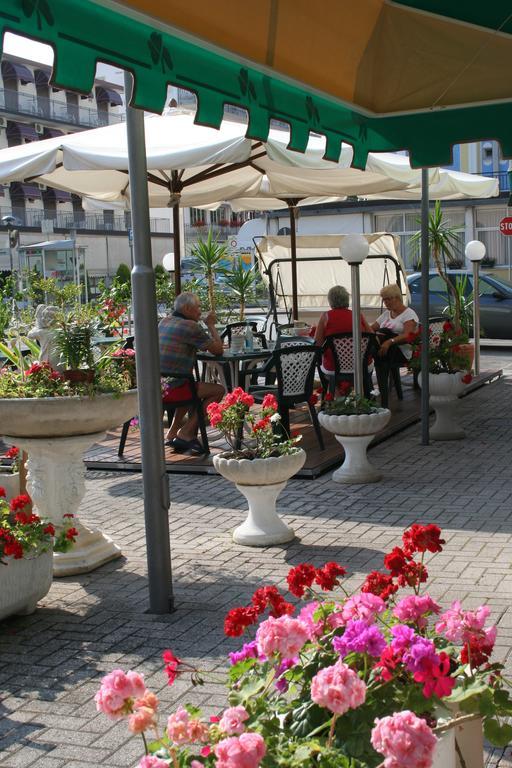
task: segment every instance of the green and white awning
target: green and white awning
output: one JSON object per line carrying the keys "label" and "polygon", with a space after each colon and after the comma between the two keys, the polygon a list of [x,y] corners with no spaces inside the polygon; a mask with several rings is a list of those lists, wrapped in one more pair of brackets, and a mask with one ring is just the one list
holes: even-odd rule
{"label": "green and white awning", "polygon": [[326,136],[326,159],[338,160],[343,141],[354,146],[354,166],[365,168],[367,153],[408,149],[413,167],[450,164],[452,144],[489,138],[498,139],[505,156],[512,156],[512,77],[509,70],[512,57],[512,11],[509,0],[494,0],[489,5],[470,0],[322,0],[318,4],[305,0],[204,0],[127,0],[120,2],[81,0],[1,0],[0,32],[10,31],[51,44],[55,51],[54,83],[64,88],[90,93],[98,60],[132,71],[135,81],[133,106],[160,113],[164,107],[168,83],[195,92],[198,100],[196,122],[217,128],[222,121],[225,103],[245,107],[249,116],[248,137],[266,140],[271,118],[287,122],[291,130],[290,149],[305,151],[310,130]]}

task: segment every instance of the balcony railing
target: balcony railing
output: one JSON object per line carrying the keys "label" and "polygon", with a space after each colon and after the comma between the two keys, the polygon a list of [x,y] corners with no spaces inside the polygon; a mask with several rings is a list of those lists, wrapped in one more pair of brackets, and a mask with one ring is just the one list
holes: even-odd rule
{"label": "balcony railing", "polygon": [[[33,209],[25,209],[5,206],[0,208],[0,219],[6,215],[14,215],[21,222],[20,227],[42,229],[43,222],[48,221],[52,223],[54,230],[64,230],[68,231],[74,229],[107,232],[127,232],[131,227],[131,219],[129,215],[116,215],[112,216],[99,213],[62,212],[58,211]],[[170,220],[161,218],[150,218],[150,231],[154,234],[170,234]]]}
{"label": "balcony railing", "polygon": [[488,177],[498,178],[499,183],[499,188],[500,192],[510,192],[510,181],[508,172],[504,171],[502,172],[483,172],[481,175]]}
{"label": "balcony railing", "polygon": [[193,239],[195,237],[199,237],[203,238],[208,235],[208,231],[211,229],[214,237],[218,239],[224,239],[237,234],[240,228],[241,224],[234,224],[222,225],[215,223],[210,223],[206,222],[203,224],[185,224],[185,233],[189,239]]}
{"label": "balcony railing", "polygon": [[26,94],[7,89],[0,89],[0,113],[16,114],[33,117],[34,121],[44,123],[48,121],[87,128],[92,128],[122,122],[125,114],[114,114],[89,106],[84,106],[80,103],[76,104],[68,103],[55,99],[30,94]]}

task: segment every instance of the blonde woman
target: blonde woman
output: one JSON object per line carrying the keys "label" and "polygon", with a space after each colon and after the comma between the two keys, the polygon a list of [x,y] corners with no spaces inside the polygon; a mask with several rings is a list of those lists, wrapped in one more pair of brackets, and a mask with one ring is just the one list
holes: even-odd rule
{"label": "blonde woman", "polygon": [[412,354],[412,348],[408,343],[409,334],[416,332],[418,327],[418,317],[415,311],[405,305],[400,287],[396,284],[391,284],[382,288],[380,292],[385,307],[384,311],[371,326],[380,340],[380,347],[375,362],[378,381],[381,394],[381,403],[383,407],[387,407],[387,396],[389,373],[392,368],[407,366]]}

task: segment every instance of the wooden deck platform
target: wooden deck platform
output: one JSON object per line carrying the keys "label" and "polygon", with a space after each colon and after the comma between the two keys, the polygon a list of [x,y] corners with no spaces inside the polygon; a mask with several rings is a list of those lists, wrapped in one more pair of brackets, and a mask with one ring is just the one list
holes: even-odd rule
{"label": "wooden deck platform", "polygon": [[[302,435],[301,447],[307,451],[307,461],[296,477],[313,478],[340,465],[343,458],[343,450],[332,434],[323,430],[325,450],[320,449],[306,409],[299,409],[291,413],[291,432],[300,431]],[[108,432],[104,441],[91,447],[84,457],[87,469],[141,472],[140,438],[139,431],[135,429],[129,433],[123,457],[117,455],[121,428]],[[412,376],[403,376],[403,388],[404,398],[401,402],[391,395],[390,402],[392,416],[387,428],[377,435],[372,445],[377,444],[420,420],[420,391],[412,388]],[[212,456],[227,449],[227,445],[218,431],[209,427],[208,431],[211,451],[211,455],[198,457],[175,453],[169,448],[165,448],[166,471],[170,473],[201,474],[216,474],[212,462]],[[502,375],[502,370],[482,372],[467,388],[466,395],[487,383],[497,379]]]}

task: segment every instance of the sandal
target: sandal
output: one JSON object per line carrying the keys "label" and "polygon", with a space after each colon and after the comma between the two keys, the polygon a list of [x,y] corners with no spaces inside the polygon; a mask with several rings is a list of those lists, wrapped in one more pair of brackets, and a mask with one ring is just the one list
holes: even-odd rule
{"label": "sandal", "polygon": [[174,451],[178,453],[183,453],[187,451],[190,447],[190,442],[176,436],[174,439],[164,441],[165,446],[173,448]]}

